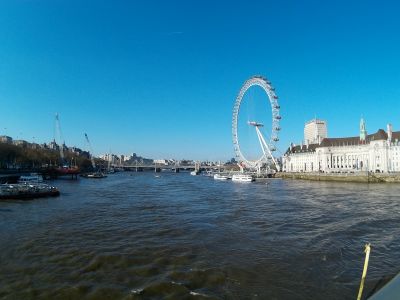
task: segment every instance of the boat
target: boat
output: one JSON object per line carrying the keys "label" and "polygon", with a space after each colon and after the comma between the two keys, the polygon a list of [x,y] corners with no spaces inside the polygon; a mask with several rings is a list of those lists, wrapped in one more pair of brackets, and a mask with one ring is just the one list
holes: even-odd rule
{"label": "boat", "polygon": [[239,182],[250,182],[255,181],[255,179],[252,175],[246,174],[234,174],[232,177],[232,181]]}
{"label": "boat", "polygon": [[96,172],[95,172],[83,174],[80,176],[87,178],[93,178],[95,179],[104,178],[108,176],[103,173],[99,171],[98,171]]}
{"label": "boat", "polygon": [[61,195],[59,191],[56,187],[45,184],[33,184],[21,183],[19,184],[0,184],[0,200],[6,200],[17,199],[22,200],[38,198],[45,197],[53,197]]}
{"label": "boat", "polygon": [[204,174],[203,172],[203,175],[209,177],[213,177],[214,175],[212,171],[211,170],[207,170]]}
{"label": "boat", "polygon": [[195,165],[194,170],[190,172],[190,176],[191,175],[195,176],[200,174],[201,172],[200,168],[201,166],[200,162],[195,162]]}
{"label": "boat", "polygon": [[42,175],[36,173],[32,173],[29,175],[23,175],[18,179],[18,183],[22,183],[26,184],[33,183],[41,183],[43,182],[43,178]]}
{"label": "boat", "polygon": [[226,180],[231,179],[227,174],[223,174],[217,173],[218,174],[214,174],[213,178],[216,180]]}
{"label": "boat", "polygon": [[64,166],[63,167],[59,167],[55,169],[58,175],[77,175],[79,172],[80,171],[78,167],[74,167]]}
{"label": "boat", "polygon": [[[367,296],[369,300],[377,300],[394,299],[398,299],[398,296],[400,292],[400,273],[397,274],[397,275],[388,282],[380,289],[370,297]],[[379,283],[378,281],[377,286]]]}

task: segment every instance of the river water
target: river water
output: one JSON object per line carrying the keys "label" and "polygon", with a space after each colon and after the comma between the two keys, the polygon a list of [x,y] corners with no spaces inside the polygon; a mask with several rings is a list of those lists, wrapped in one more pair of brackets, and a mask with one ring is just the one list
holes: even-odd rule
{"label": "river water", "polygon": [[0,201],[0,298],[9,299],[356,299],[364,260],[364,244],[370,241],[372,248],[365,292],[366,296],[381,278],[395,275],[400,269],[400,184],[362,184],[298,181],[273,179],[266,182],[247,183],[219,182],[204,176],[191,176],[187,173],[160,173],[158,178],[151,172],[137,173],[123,172],[101,179],[59,180],[53,183],[61,189],[61,197],[26,201]]}

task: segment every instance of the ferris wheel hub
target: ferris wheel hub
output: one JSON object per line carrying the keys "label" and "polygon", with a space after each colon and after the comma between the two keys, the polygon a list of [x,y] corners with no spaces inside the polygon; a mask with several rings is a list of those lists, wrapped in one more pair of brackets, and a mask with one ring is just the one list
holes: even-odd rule
{"label": "ferris wheel hub", "polygon": [[265,126],[261,123],[260,123],[253,121],[249,121],[248,124],[249,125],[256,127],[262,127]]}

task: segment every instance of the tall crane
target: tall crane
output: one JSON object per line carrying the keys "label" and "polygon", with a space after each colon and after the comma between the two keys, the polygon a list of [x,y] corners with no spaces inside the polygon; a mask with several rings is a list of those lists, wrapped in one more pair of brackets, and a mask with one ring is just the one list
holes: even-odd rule
{"label": "tall crane", "polygon": [[84,134],[85,136],[86,141],[88,144],[90,152],[90,156],[93,169],[94,170],[96,169],[95,162],[93,156],[93,150],[87,134],[86,133]]}
{"label": "tall crane", "polygon": [[71,175],[72,178],[77,178],[77,176],[79,172],[79,168],[76,166],[72,166],[72,160],[70,165],[66,160],[64,151],[65,149],[65,142],[62,135],[60,123],[59,115],[57,112],[55,115],[55,124],[54,141],[55,147],[56,145],[56,140],[57,138],[59,143],[60,161],[60,167],[56,168],[58,175]]}
{"label": "tall crane", "polygon": [[60,143],[59,148],[61,161],[62,167],[65,163],[64,148],[63,150],[65,142],[62,138],[62,136],[60,122],[58,113],[56,113],[55,118],[55,128],[56,132],[55,134],[57,138],[58,138]]}

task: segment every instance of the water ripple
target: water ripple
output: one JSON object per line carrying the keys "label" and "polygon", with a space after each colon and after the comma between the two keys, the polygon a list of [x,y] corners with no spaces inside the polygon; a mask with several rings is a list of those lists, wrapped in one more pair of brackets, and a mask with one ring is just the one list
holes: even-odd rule
{"label": "water ripple", "polygon": [[399,185],[359,184],[272,180],[268,184],[260,183],[242,185],[231,182],[217,182],[207,177],[162,173],[158,179],[151,173],[123,173],[112,175],[101,181],[82,179],[78,181],[56,181],[62,192],[59,198],[25,202],[15,201],[0,202],[0,298],[9,299],[262,299],[352,299],[356,296],[363,263],[363,247],[366,242],[373,243],[366,287],[370,291],[382,277],[395,274],[400,268],[397,261],[400,253],[400,212]]}

